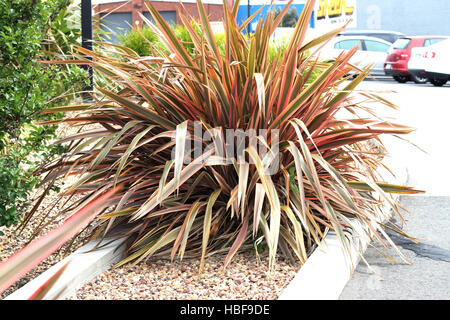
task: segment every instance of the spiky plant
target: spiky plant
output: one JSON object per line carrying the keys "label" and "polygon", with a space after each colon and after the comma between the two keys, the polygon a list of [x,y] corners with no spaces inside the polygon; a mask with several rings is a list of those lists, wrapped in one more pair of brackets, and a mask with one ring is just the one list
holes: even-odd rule
{"label": "spiky plant", "polygon": [[[357,110],[365,107],[354,100],[354,89],[369,74],[369,69],[358,70],[359,75],[353,79],[346,77],[355,67],[348,63],[357,48],[341,55],[331,64],[323,64],[307,53],[330,39],[344,28],[337,29],[309,42],[305,42],[305,36],[315,1],[307,1],[285,50],[280,56],[269,59],[270,37],[289,8],[291,1],[275,19],[273,11],[259,21],[255,33],[249,36],[242,32],[257,13],[240,26],[236,22],[239,0],[230,8],[224,0],[226,45],[224,55],[219,51],[202,2],[198,0],[197,5],[202,27],[201,37],[191,25],[189,17],[181,15],[181,20],[191,36],[196,55],[189,54],[157,11],[148,3],[155,25],[145,19],[170,52],[167,56],[141,59],[124,47],[113,46],[114,55],[109,56],[79,48],[78,60],[70,63],[89,64],[115,82],[120,89],[115,92],[98,87],[95,103],[54,108],[45,112],[76,112],[75,116],[60,121],[79,125],[96,124],[100,127],[62,140],[72,144],[64,157],[44,166],[39,173],[47,173],[42,183],[50,182],[58,176],[75,175],[81,177],[65,194],[83,194],[82,198],[70,208],[74,213],[114,188],[115,194],[107,199],[97,219],[100,223],[96,237],[123,236],[128,240],[128,256],[118,264],[136,263],[152,256],[183,257],[197,257],[201,259],[200,272],[207,256],[217,253],[226,253],[224,266],[229,264],[236,252],[259,244],[269,252],[269,266],[274,267],[277,252],[292,257],[301,265],[329,231],[335,231],[346,251],[352,244],[356,221],[363,225],[362,232],[371,234],[384,243],[387,236],[381,227],[386,216],[381,206],[387,201],[399,215],[399,209],[389,193],[415,193],[412,188],[388,184],[380,180],[376,170],[379,165],[378,153],[368,147],[366,142],[383,134],[408,134],[411,128],[382,120],[357,117]],[[266,130],[268,151],[265,155],[258,152],[248,138],[243,159],[227,155],[226,161],[216,154],[226,147],[226,129],[246,132]],[[201,152],[190,161],[186,161],[186,144],[199,141]],[[202,132],[208,132],[214,137],[204,141],[194,132],[200,122]],[[366,99],[392,105],[372,94],[363,93]],[[343,119],[336,115],[346,109],[352,117]],[[273,164],[277,170],[268,173]]]}

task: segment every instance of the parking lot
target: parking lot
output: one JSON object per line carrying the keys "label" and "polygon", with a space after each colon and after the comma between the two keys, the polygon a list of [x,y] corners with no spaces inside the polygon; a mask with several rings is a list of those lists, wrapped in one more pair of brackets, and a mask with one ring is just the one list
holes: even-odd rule
{"label": "parking lot", "polygon": [[[450,172],[449,168],[450,150],[449,146],[450,134],[448,122],[450,115],[450,84],[438,88],[428,84],[419,85],[412,83],[401,84],[383,77],[377,81],[365,80],[359,89],[375,91],[400,107],[398,112],[389,111],[384,109],[377,110],[382,114],[395,118],[398,122],[417,128],[408,137],[410,141],[420,147],[423,151],[412,145],[394,138],[384,139],[392,158],[408,169],[408,185],[426,191],[424,195],[402,196],[399,201],[410,212],[404,214],[407,224],[404,230],[411,235],[420,239],[419,245],[392,234],[392,238],[412,264],[407,264],[392,250],[387,250],[377,244],[373,247],[369,247],[364,256],[370,265],[378,274],[374,274],[364,263],[360,262],[353,276],[341,294],[340,299],[379,299],[383,300],[414,299],[449,299],[448,284],[450,280]],[[392,263],[380,254],[377,249],[389,254],[397,263]]]}
{"label": "parking lot", "polygon": [[390,150],[391,156],[397,159],[403,161],[409,173],[409,184],[419,189],[426,190],[428,195],[445,196],[450,196],[450,188],[448,184],[450,180],[450,171],[448,167],[450,156],[450,134],[448,120],[450,116],[450,82],[443,87],[435,87],[429,83],[420,85],[410,82],[403,84],[398,83],[388,78],[381,78],[376,81],[367,80],[362,83],[360,89],[374,91],[381,95],[398,106],[401,110],[395,111],[385,108],[380,108],[376,111],[383,115],[391,117],[397,122],[416,128],[407,138],[414,144],[420,147],[423,151],[410,144],[395,138],[385,138],[386,143]]}

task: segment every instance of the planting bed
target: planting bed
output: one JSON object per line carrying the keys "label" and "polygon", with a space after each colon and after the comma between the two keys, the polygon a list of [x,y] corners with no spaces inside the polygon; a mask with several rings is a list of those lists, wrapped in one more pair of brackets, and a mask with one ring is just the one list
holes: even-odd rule
{"label": "planting bed", "polygon": [[[237,254],[228,268],[223,269],[224,255],[217,255],[207,258],[204,272],[198,277],[199,259],[188,259],[171,261],[164,259],[154,258],[131,267],[127,265],[114,269],[108,270],[80,288],[66,300],[101,300],[184,299],[278,299],[283,289],[292,281],[298,270],[298,266],[294,266],[280,256],[277,261],[274,271],[268,273],[268,256],[266,252],[256,257],[254,250]],[[27,227],[19,234],[13,229],[0,228],[5,233],[0,238],[0,261],[4,260],[26,243],[46,212],[56,198],[56,194],[45,199],[39,211],[30,221]],[[3,293],[0,298],[4,298],[52,266],[77,249],[86,242],[81,236],[73,242],[70,247],[66,245],[60,250],[53,254]],[[59,205],[55,206],[44,221],[52,221],[42,230],[41,234],[46,233],[65,219],[60,213],[63,201]],[[74,133],[75,129],[63,125],[61,129],[61,136]],[[92,225],[84,233],[90,232],[96,225]],[[63,187],[72,182],[67,179]]]}
{"label": "planting bed", "polygon": [[[210,257],[206,260],[204,273],[198,278],[199,259],[185,259],[181,262],[176,259],[172,264],[169,260],[155,259],[146,262],[142,262],[131,268],[127,265],[114,269],[110,269],[82,287],[77,292],[67,299],[100,299],[104,300],[121,299],[127,300],[132,299],[277,299],[281,292],[294,277],[298,268],[289,264],[285,259],[279,257],[274,271],[268,273],[268,254],[257,255],[252,251],[237,254],[228,268],[223,270],[223,262],[226,255],[217,255]],[[45,198],[39,209],[22,232],[18,233],[16,228],[0,228],[4,235],[0,236],[0,261],[5,260],[28,242],[35,229],[38,225],[48,223],[38,235],[43,235],[64,221],[64,216],[60,214],[64,200],[51,209],[53,204],[57,197],[55,193]],[[31,271],[0,295],[1,300],[39,275],[87,242],[82,236],[96,227],[92,225],[69,245],[64,246],[46,259]],[[77,133],[79,128],[72,128],[63,123],[58,130],[61,138]],[[73,182],[66,178],[63,185],[63,189]],[[32,197],[36,197],[43,190],[39,189]],[[42,219],[50,208],[49,216]],[[83,131],[93,129],[86,126]]]}
{"label": "planting bed", "polygon": [[107,271],[100,275],[92,281],[86,284],[67,300],[114,300],[118,299],[133,300],[153,299],[157,300],[194,299],[250,299],[254,300],[269,299],[277,299],[281,292],[294,277],[297,270],[286,261],[279,258],[274,271],[268,273],[268,255],[255,256],[255,252],[243,252],[235,256],[232,263],[227,269],[223,270],[224,255],[215,255],[206,260],[204,272],[198,277],[199,259],[184,259],[181,263],[178,259],[172,263],[168,260],[155,259],[146,263],[142,262],[133,267],[125,266]]}
{"label": "planting bed", "polygon": [[[83,286],[75,294],[65,299],[72,300],[102,300],[185,299],[277,299],[282,291],[294,277],[298,269],[283,258],[279,258],[274,271],[268,273],[268,254],[257,255],[252,251],[237,254],[228,268],[223,271],[223,263],[225,256],[220,254],[207,258],[204,272],[198,277],[199,259],[183,259],[182,263],[178,260],[171,262],[165,259],[152,259],[147,262],[142,262],[132,267],[128,265],[108,270]],[[80,237],[75,240],[70,248],[66,246],[46,259],[23,278],[6,290],[0,297],[1,300],[6,297],[39,275],[71,253],[85,243]],[[19,236],[14,230],[1,229],[6,234],[0,237],[0,261],[5,259],[25,244],[31,234],[32,230],[40,221],[39,216],[36,216]],[[61,216],[53,223],[48,225],[43,232],[49,230],[62,220]],[[58,214],[56,208],[52,215]]]}

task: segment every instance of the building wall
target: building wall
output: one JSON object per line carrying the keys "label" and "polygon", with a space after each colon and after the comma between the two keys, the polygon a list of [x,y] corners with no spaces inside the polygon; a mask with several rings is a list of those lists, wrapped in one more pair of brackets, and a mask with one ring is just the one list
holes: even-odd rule
{"label": "building wall", "polygon": [[450,0],[357,0],[357,29],[381,29],[401,32],[407,35],[450,35]]}
{"label": "building wall", "polygon": [[[254,17],[250,23],[251,32],[254,32],[256,29],[256,25],[261,17],[265,17],[269,11],[280,9],[278,10],[282,10],[285,6],[287,1],[275,1],[271,4],[266,0],[250,0],[250,9],[249,11],[248,1],[244,0],[239,3],[240,5],[237,14],[237,21],[240,26],[243,21],[247,20],[249,15],[252,15],[261,9],[261,11]],[[289,10],[295,9],[298,16],[300,16],[303,9],[306,1],[302,0],[294,0],[293,5],[292,3]],[[314,27],[314,19],[310,19],[310,27]]]}
{"label": "building wall", "polygon": [[[128,2],[126,1],[118,2],[118,1],[106,3],[98,3],[94,8],[96,14],[114,11],[115,12],[131,12],[133,24],[142,23],[142,20],[138,12],[144,13],[148,10],[145,4],[146,0],[132,0]],[[159,11],[177,11],[176,20],[177,24],[181,24],[180,13],[188,14],[188,16],[192,15],[195,19],[199,19],[196,2],[184,2],[182,7],[178,1],[168,2],[170,1],[150,1],[153,6]],[[223,17],[223,12],[222,5],[217,3],[204,3],[205,9],[210,18],[210,21],[220,21]]]}

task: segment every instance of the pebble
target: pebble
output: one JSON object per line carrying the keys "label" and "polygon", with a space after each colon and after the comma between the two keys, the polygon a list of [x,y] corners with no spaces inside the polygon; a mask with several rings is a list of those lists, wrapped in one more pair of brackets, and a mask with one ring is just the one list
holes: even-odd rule
{"label": "pebble", "polygon": [[[284,287],[292,280],[296,273],[296,267],[289,265],[284,259],[279,259],[274,270],[268,273],[268,255],[259,254],[263,263],[258,262],[253,252],[243,252],[237,254],[224,273],[222,268],[225,256],[221,255],[212,256],[207,260],[204,272],[198,277],[199,260],[193,259],[171,262],[167,260],[157,260],[139,263],[127,272],[124,272],[125,266],[107,271],[82,287],[66,300],[110,300],[114,299],[141,300],[145,299],[158,300],[188,299],[197,300],[212,300],[216,299],[237,300],[241,299],[250,300],[267,300],[277,299]],[[143,275],[153,280],[148,282],[144,280]],[[135,280],[137,276],[141,280]]]}

